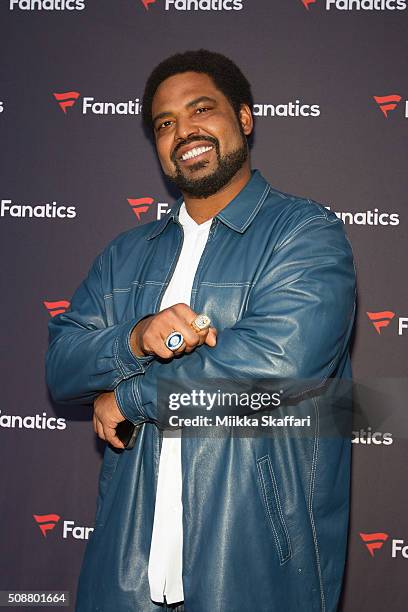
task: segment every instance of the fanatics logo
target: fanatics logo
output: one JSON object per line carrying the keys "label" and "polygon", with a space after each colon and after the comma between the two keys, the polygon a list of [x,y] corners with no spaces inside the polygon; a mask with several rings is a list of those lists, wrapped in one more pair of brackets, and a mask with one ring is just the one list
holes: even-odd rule
{"label": "fanatics logo", "polygon": [[[72,538],[76,540],[88,540],[90,535],[94,529],[93,527],[80,526],[76,525],[74,521],[70,520],[64,520],[63,523],[62,538],[65,539]],[[44,537],[46,537],[46,532],[54,529],[61,517],[56,514],[48,514],[44,515],[32,515],[38,525]]]}
{"label": "fanatics logo", "polygon": [[382,548],[384,544],[387,540],[389,536],[387,533],[380,532],[372,533],[361,533],[360,531],[360,536],[371,556],[374,557],[374,551]]}
{"label": "fanatics logo", "polygon": [[395,313],[391,311],[381,311],[379,312],[367,312],[367,315],[372,323],[378,334],[381,334],[381,328],[386,327],[390,324],[390,321],[395,317]]}
{"label": "fanatics logo", "polygon": [[[388,326],[395,315],[395,313],[391,311],[382,311],[378,312],[367,312],[367,314],[378,334],[381,334],[381,328]],[[408,317],[397,317],[398,325],[398,335],[401,336],[405,333],[408,328]]]}
{"label": "fanatics logo", "polygon": [[229,11],[234,10],[234,11],[243,9],[243,0],[165,0],[165,10],[168,11],[172,9],[179,11]]}
{"label": "fanatics logo", "polygon": [[12,414],[1,414],[3,410],[0,410],[0,427],[6,429],[18,429],[41,430],[65,430],[67,426],[65,419],[61,417],[57,418],[52,416],[48,417],[46,412],[42,412],[42,414],[28,415],[25,416]]}
{"label": "fanatics logo", "polygon": [[24,205],[15,203],[10,199],[1,199],[0,206],[0,217],[27,218],[32,218],[55,219],[59,218],[63,219],[68,218],[68,219],[75,218],[77,214],[75,206],[57,205],[56,201],[38,205]]}
{"label": "fanatics logo", "polygon": [[401,96],[397,94],[390,94],[392,95],[380,96],[373,96],[374,99],[383,113],[386,118],[388,117],[388,112],[394,110],[397,106],[397,105],[401,100]]}
{"label": "fanatics logo", "polygon": [[392,433],[389,432],[383,433],[379,431],[375,431],[373,432],[371,426],[366,429],[361,429],[357,431],[352,431],[352,438],[351,442],[354,444],[365,445],[383,445],[388,446],[393,444],[393,438]]}
{"label": "fanatics logo", "polygon": [[128,198],[127,200],[139,222],[141,219],[141,215],[146,213],[149,209],[154,200],[150,197],[145,197],[141,198]]}
{"label": "fanatics logo", "polygon": [[[127,198],[129,204],[132,208],[139,221],[141,220],[141,215],[147,212],[150,208],[154,201],[154,199],[150,197],[146,197],[142,198]],[[157,202],[156,219],[159,220],[164,216],[170,212],[171,208],[167,202]]]}
{"label": "fanatics logo", "polygon": [[80,92],[70,91],[71,92],[59,93],[53,93],[53,94],[59,105],[64,114],[67,114],[67,108],[72,107],[80,96]]}
{"label": "fanatics logo", "polygon": [[155,0],[141,0],[142,3],[146,10],[148,10],[149,7],[148,6],[149,4],[153,4],[157,1]]}
{"label": "fanatics logo", "polygon": [[[82,114],[86,115],[90,114],[95,115],[140,115],[142,108],[139,97],[132,100],[124,100],[117,102],[95,100],[94,96],[82,96]],[[57,101],[63,113],[67,115],[67,109],[75,105],[81,94],[77,91],[67,91],[63,93],[54,93],[53,96]]]}
{"label": "fanatics logo", "polygon": [[[383,11],[388,10],[392,11],[397,10],[403,10],[407,8],[407,4],[406,0],[325,0],[325,9],[328,10],[335,9],[343,11]],[[316,2],[316,0],[301,0],[302,3],[307,10],[309,10],[309,5]]]}
{"label": "fanatics logo", "polygon": [[339,10],[346,10],[350,11],[355,10],[380,11],[389,10],[393,11],[396,10],[403,10],[407,7],[406,0],[326,0],[326,9],[329,10],[333,7]]}
{"label": "fanatics logo", "polygon": [[381,96],[372,96],[373,100],[375,101],[385,118],[388,118],[390,112],[397,110],[395,114],[397,117],[401,117],[401,113],[405,119],[408,119],[408,99],[402,100],[402,95],[395,93],[385,95]]}
{"label": "fanatics logo", "polygon": [[60,300],[62,301],[57,301],[53,302],[45,301],[43,303],[51,317],[54,317],[62,313],[66,312],[66,311],[70,306],[70,302],[65,300]]}
{"label": "fanatics logo", "polygon": [[46,537],[48,531],[52,531],[55,527],[57,523],[60,519],[60,516],[56,514],[36,515],[34,513],[33,517],[40,529],[44,537]]}
{"label": "fanatics logo", "polygon": [[66,11],[81,10],[85,9],[85,0],[9,0],[9,9],[13,11],[16,7],[21,10],[53,11]]}
{"label": "fanatics logo", "polygon": [[303,104],[298,98],[294,102],[271,104],[261,104],[255,103],[253,106],[253,115],[257,117],[318,117],[321,113],[320,108],[318,104]]}
{"label": "fanatics logo", "polygon": [[118,102],[104,101],[95,101],[95,98],[91,97],[84,97],[83,100],[82,112],[84,115],[88,114],[88,111],[95,115],[134,115],[136,116],[140,114],[141,110],[141,106],[139,98],[135,98],[134,100],[130,100]]}
{"label": "fanatics logo", "polygon": [[[141,111],[141,106],[139,98],[123,101],[116,102],[106,101],[96,101],[94,97],[83,96],[82,101],[82,114],[86,115],[90,113],[94,115],[133,115],[138,116]],[[62,93],[53,93],[53,95],[57,101],[62,111],[67,115],[67,109],[74,106],[81,94],[75,90]]]}
{"label": "fanatics logo", "polygon": [[[389,534],[383,532],[369,533],[360,533],[360,537],[372,557],[374,558],[376,550],[380,550],[389,537]],[[408,547],[403,539],[397,539],[393,538],[391,541],[391,556],[393,559],[398,558],[408,559]]]}
{"label": "fanatics logo", "polygon": [[309,10],[309,5],[316,2],[316,0],[302,0],[302,2],[306,9]]}
{"label": "fanatics logo", "polygon": [[[398,225],[400,221],[398,213],[379,212],[379,208],[374,208],[374,210],[358,211],[350,212],[352,211],[333,211],[336,216],[343,221],[343,223],[352,225],[379,226],[394,226]],[[324,206],[329,210],[331,210],[331,206]]]}

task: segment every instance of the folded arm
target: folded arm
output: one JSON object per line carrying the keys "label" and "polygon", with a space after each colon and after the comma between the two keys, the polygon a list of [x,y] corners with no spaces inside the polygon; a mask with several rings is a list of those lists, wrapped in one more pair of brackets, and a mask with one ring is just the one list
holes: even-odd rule
{"label": "folded arm", "polygon": [[101,392],[113,390],[119,383],[135,375],[144,373],[145,367],[154,357],[136,357],[131,350],[129,342],[131,331],[140,319],[135,319],[111,326],[107,325],[101,279],[102,254],[95,261],[87,277],[74,294],[69,311],[51,319],[49,323],[49,346],[46,357],[46,379],[52,398],[59,403],[91,403]]}
{"label": "folded arm", "polygon": [[160,378],[182,381],[187,386],[204,378],[235,379],[252,378],[300,380],[314,379],[317,386],[334,374],[349,339],[354,317],[355,301],[355,273],[351,248],[340,221],[321,217],[312,219],[297,230],[274,252],[251,292],[244,317],[233,326],[219,332],[216,347],[202,345],[193,352],[166,363],[154,360],[142,376],[120,382],[115,389],[116,400],[121,411],[128,419],[136,423],[147,419],[158,423],[157,388]]}

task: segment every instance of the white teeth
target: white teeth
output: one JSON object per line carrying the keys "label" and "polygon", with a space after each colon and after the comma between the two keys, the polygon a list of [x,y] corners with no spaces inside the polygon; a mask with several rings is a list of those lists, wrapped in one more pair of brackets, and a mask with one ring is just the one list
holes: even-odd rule
{"label": "white teeth", "polygon": [[182,156],[182,160],[185,161],[189,159],[193,158],[199,155],[212,149],[214,147],[210,146],[204,146],[202,147],[197,147],[190,150],[183,155]]}

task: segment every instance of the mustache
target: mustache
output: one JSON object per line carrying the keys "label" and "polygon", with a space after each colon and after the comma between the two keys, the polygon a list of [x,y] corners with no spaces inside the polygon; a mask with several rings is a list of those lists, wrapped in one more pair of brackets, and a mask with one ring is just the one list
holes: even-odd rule
{"label": "mustache", "polygon": [[170,159],[176,164],[178,151],[183,147],[187,145],[191,144],[195,142],[208,142],[214,145],[218,152],[219,143],[217,139],[209,136],[203,136],[199,137],[195,136],[186,139],[177,144],[172,153]]}

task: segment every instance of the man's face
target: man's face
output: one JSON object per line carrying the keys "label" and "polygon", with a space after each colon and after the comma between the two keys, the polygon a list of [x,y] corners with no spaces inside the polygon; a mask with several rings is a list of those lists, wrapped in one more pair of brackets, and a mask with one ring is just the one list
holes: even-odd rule
{"label": "man's face", "polygon": [[168,78],[160,84],[153,98],[152,115],[157,150],[159,159],[165,175],[178,186],[181,191],[194,197],[205,198],[215,193],[230,182],[248,158],[248,148],[246,137],[252,130],[252,118],[249,108],[243,105],[239,120],[228,99],[216,87],[212,80],[206,73],[186,72]]}

